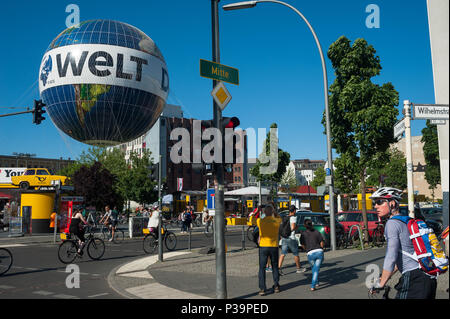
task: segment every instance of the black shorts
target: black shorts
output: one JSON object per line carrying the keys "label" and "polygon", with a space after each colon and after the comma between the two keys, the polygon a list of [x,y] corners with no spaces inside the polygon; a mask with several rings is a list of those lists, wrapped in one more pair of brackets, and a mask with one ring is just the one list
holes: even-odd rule
{"label": "black shorts", "polygon": [[73,234],[79,238],[82,242],[85,242],[85,231],[84,229],[80,229],[77,225],[77,227],[71,227],[69,228],[69,232]]}
{"label": "black shorts", "polygon": [[402,275],[399,281],[395,286],[395,288],[398,292],[397,291],[396,299],[435,299],[436,295],[437,283],[437,279],[429,276],[426,273],[419,269],[415,269],[407,272]]}

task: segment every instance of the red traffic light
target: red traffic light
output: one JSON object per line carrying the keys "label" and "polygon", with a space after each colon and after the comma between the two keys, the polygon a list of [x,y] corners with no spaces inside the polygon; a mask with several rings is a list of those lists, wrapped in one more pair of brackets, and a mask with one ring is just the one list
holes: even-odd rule
{"label": "red traffic light", "polygon": [[223,125],[224,123],[224,128],[231,128],[233,129],[239,126],[240,125],[240,121],[237,117],[233,117],[229,118],[230,117],[226,117],[222,119]]}

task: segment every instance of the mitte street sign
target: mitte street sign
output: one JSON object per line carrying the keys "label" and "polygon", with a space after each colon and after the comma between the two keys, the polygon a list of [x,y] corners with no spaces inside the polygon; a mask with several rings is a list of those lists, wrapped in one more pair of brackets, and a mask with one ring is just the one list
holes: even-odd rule
{"label": "mitte street sign", "polygon": [[227,66],[221,64],[206,60],[200,59],[200,75],[203,77],[219,81],[221,81],[237,85],[239,85],[239,71],[238,69]]}

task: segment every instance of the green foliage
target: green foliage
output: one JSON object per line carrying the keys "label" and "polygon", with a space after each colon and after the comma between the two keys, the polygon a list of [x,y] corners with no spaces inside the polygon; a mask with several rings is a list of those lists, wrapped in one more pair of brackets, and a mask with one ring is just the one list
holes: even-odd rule
{"label": "green foliage", "polygon": [[[141,203],[154,203],[157,199],[157,192],[155,188],[157,181],[152,181],[149,176],[152,163],[149,151],[144,150],[143,155],[139,156],[133,152],[130,155],[129,164],[125,159],[125,153],[119,149],[115,148],[109,151],[105,148],[95,147],[90,147],[88,151],[81,154],[78,160],[71,165],[62,170],[62,174],[70,177],[74,186],[77,180],[73,178],[81,171],[85,174],[91,173],[96,175],[96,172],[88,169],[100,163],[102,168],[110,173],[113,177],[112,185],[115,196],[121,200],[132,200]],[[95,192],[95,188],[92,188],[93,194],[102,199],[104,195]],[[96,185],[92,179],[85,176],[90,184]],[[78,183],[78,187],[75,188],[76,192],[83,191]],[[122,203],[116,203],[120,207]],[[103,199],[98,201],[103,203]],[[100,205],[100,207],[106,203]]]}
{"label": "green foliage", "polygon": [[431,125],[429,119],[426,122],[426,127],[422,131],[422,137],[421,141],[424,143],[423,150],[426,164],[425,173],[425,177],[429,185],[429,187],[433,192],[433,196],[437,185],[441,183],[440,167],[439,150],[437,127],[436,125]]}
{"label": "green foliage", "polygon": [[[270,130],[266,138],[262,154],[258,157],[256,165],[251,169],[250,173],[257,178],[258,181],[273,182],[280,183],[284,174],[286,173],[286,168],[289,164],[290,160],[290,154],[284,151],[280,148],[278,148],[278,158],[277,169],[275,173],[271,174],[264,174],[260,172],[260,167],[266,167],[270,165],[270,163],[263,163],[260,160],[261,156],[265,154],[269,157],[271,150],[270,143]],[[277,123],[273,123],[270,128],[277,128]]]}
{"label": "green foliage", "polygon": [[110,172],[99,162],[94,162],[92,166],[83,165],[76,171],[72,177],[72,181],[75,189],[76,194],[85,198],[85,204],[88,206],[95,206],[97,210],[102,210],[106,204],[112,207],[117,206],[122,206],[123,200],[122,196],[115,191],[114,184],[116,179],[114,175]]}
{"label": "green foliage", "polygon": [[394,149],[390,149],[386,152],[380,154],[373,162],[371,166],[367,171],[368,178],[366,183],[371,186],[385,186],[394,187],[400,189],[406,189],[407,187],[406,159],[403,153],[395,148]]}
{"label": "green foliage", "polygon": [[311,186],[317,189],[317,187],[325,184],[325,179],[326,173],[324,168],[322,167],[318,167],[314,173],[314,178],[311,183]]}
{"label": "green foliage", "polygon": [[340,157],[336,158],[334,162],[335,167],[334,174],[334,186],[339,189],[341,194],[349,194],[358,193],[358,189],[360,180],[358,173],[357,159],[356,159],[347,153],[343,153]]}

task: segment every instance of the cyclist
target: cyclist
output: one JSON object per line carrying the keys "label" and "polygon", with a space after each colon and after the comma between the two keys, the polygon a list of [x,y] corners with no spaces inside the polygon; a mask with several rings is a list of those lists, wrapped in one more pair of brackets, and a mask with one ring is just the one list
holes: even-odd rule
{"label": "cyclist", "polygon": [[157,229],[158,230],[160,218],[160,212],[157,205],[154,205],[152,209],[148,224],[148,228],[152,233],[156,234],[158,233]]}
{"label": "cyclist", "polygon": [[385,236],[387,243],[386,255],[384,261],[382,274],[378,282],[376,283],[375,288],[383,288],[387,282],[396,271],[400,271],[402,275],[398,283],[395,287],[397,291],[396,299],[434,299],[436,294],[437,282],[435,277],[430,276],[421,270],[417,261],[401,252],[404,251],[413,256],[414,250],[406,224],[399,220],[390,218],[400,214],[399,207],[399,202],[402,197],[402,191],[394,188],[386,187],[381,187],[370,197],[373,201],[378,215],[382,220],[388,218],[385,228]]}
{"label": "cyclist", "polygon": [[82,251],[86,240],[84,236],[85,232],[84,228],[82,224],[88,225],[82,214],[81,210],[77,209],[74,216],[72,217],[71,222],[69,229],[70,233],[75,235],[79,240],[79,248],[77,253],[82,256]]}
{"label": "cyclist", "polygon": [[100,223],[103,223],[111,228],[111,237],[108,241],[113,241],[115,235],[115,231],[118,221],[118,214],[117,210],[111,210],[109,205],[108,205],[106,206],[105,207],[105,214],[100,221]]}

